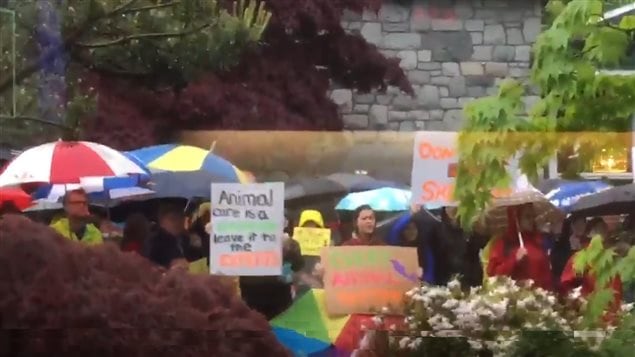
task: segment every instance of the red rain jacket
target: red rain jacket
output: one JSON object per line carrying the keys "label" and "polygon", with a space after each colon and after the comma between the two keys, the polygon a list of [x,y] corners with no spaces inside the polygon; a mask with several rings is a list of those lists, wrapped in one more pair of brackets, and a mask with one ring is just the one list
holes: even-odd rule
{"label": "red rain jacket", "polygon": [[517,223],[517,207],[509,207],[507,211],[508,217],[508,230],[506,234],[495,242],[491,248],[487,272],[488,276],[507,276],[517,281],[526,280],[530,279],[534,281],[533,285],[550,291],[554,289],[549,257],[544,249],[541,235],[537,232],[522,232],[523,241],[527,254],[523,260],[519,261],[516,260],[516,254],[520,246],[518,238]]}
{"label": "red rain jacket", "polygon": [[[581,292],[581,296],[586,296],[593,292],[595,288],[596,280],[592,273],[588,272],[585,272],[582,277],[576,274],[574,267],[574,261],[577,254],[574,254],[567,262],[560,279],[561,287],[561,293],[567,294],[572,290],[580,286],[582,287]],[[622,283],[619,275],[612,279],[609,285],[614,291],[614,301],[610,309],[610,311],[614,313],[620,311],[620,309],[622,298]]]}

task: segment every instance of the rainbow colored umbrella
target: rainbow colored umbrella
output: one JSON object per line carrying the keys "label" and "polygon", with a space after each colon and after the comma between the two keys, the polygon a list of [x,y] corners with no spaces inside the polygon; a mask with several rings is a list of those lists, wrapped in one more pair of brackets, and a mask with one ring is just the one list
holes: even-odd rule
{"label": "rainbow colored umbrella", "polygon": [[253,177],[247,173],[242,171],[228,161],[204,149],[197,147],[185,145],[171,144],[166,144],[147,147],[127,152],[126,154],[142,163],[147,167],[154,170],[178,172],[195,171],[207,171],[231,183],[248,183],[253,182]]}
{"label": "rainbow colored umbrella", "polygon": [[[360,341],[363,336],[363,326],[373,327],[372,315],[355,314],[336,317],[329,316],[326,311],[324,293],[323,289],[312,289],[297,299],[289,309],[271,321],[274,333],[280,342],[297,356],[316,356],[332,348],[336,356],[346,356],[358,347]],[[385,321],[388,325],[393,324],[400,326],[403,322],[403,317],[388,317]]]}

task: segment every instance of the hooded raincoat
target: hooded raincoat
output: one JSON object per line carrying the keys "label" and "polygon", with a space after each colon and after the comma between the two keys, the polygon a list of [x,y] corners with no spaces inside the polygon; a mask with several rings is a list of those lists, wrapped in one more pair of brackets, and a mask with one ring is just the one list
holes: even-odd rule
{"label": "hooded raincoat", "polygon": [[496,276],[501,275],[508,276],[517,281],[526,280],[533,280],[536,286],[548,290],[553,290],[554,287],[549,258],[543,244],[543,239],[538,231],[528,232],[521,232],[524,246],[527,251],[526,257],[519,261],[516,258],[516,254],[520,246],[518,231],[518,207],[509,207],[507,211],[508,219],[508,230],[503,236],[495,240],[490,251],[487,272],[489,276]]}

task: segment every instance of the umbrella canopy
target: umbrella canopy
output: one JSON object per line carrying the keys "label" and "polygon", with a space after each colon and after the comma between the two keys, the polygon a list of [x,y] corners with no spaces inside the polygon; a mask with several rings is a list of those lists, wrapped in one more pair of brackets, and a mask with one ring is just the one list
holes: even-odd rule
{"label": "umbrella canopy", "polygon": [[192,146],[173,144],[166,144],[143,148],[136,150],[127,152],[127,155],[131,156],[143,163],[149,168],[154,170],[182,172],[193,171],[206,171],[213,174],[220,182],[235,183],[248,183],[253,182],[253,177],[239,169],[228,161],[204,149]]}
{"label": "umbrella canopy", "polygon": [[334,195],[347,193],[349,188],[327,177],[322,177],[320,178],[308,178],[297,180],[292,180],[285,185],[285,201],[292,200],[313,196]]}
{"label": "umbrella canopy", "polygon": [[507,229],[508,223],[507,208],[527,204],[533,204],[537,225],[541,225],[564,219],[564,213],[552,204],[542,193],[537,190],[529,189],[515,192],[508,196],[494,199],[492,207],[485,211],[485,223],[488,230],[492,233],[498,233],[503,232]]}
{"label": "umbrella canopy", "polygon": [[111,177],[115,176],[142,175],[148,174],[146,168],[131,160],[125,155],[111,148],[100,144],[82,141],[77,142],[57,141],[31,148],[23,152],[10,162],[0,176],[0,186],[8,186],[29,183],[41,183],[60,184],[79,183],[82,177]]}
{"label": "umbrella canopy", "polygon": [[32,197],[21,189],[17,188],[0,188],[0,206],[4,205],[6,201],[7,202],[11,202],[17,208],[21,211],[31,206],[33,202]]}
{"label": "umbrella canopy", "polygon": [[624,185],[611,188],[598,193],[580,198],[571,208],[571,212],[585,216],[594,216],[613,215],[629,213],[635,213],[635,183]]}
{"label": "umbrella canopy", "polygon": [[367,204],[371,206],[374,210],[381,211],[404,211],[410,208],[411,193],[409,190],[405,190],[392,188],[381,188],[379,189],[362,192],[351,193],[344,197],[336,206],[336,210],[346,210],[351,211],[362,205]]}
{"label": "umbrella canopy", "polygon": [[546,193],[545,196],[553,205],[567,212],[570,211],[571,207],[582,197],[597,193],[611,188],[612,186],[601,181],[568,181],[570,182],[565,182]]}
{"label": "umbrella canopy", "polygon": [[152,173],[151,181],[148,185],[155,193],[154,198],[182,198],[189,199],[197,197],[204,198],[209,198],[211,194],[211,183],[220,183],[227,182],[224,177],[220,177],[208,171],[183,171],[179,172],[169,171],[161,171]]}
{"label": "umbrella canopy", "polygon": [[55,185],[48,185],[38,188],[32,195],[35,199],[53,202],[59,201],[69,191],[77,189],[84,189],[89,195],[90,202],[105,202],[113,200],[119,200],[146,197],[153,194],[153,191],[140,186],[140,180],[135,177],[113,177],[111,178],[81,178],[79,184]]}
{"label": "umbrella canopy", "polygon": [[[373,327],[372,315],[363,315],[359,314],[331,317],[326,313],[324,293],[323,289],[312,289],[296,300],[289,309],[271,321],[274,331],[280,342],[297,355],[309,355],[321,352],[334,345],[336,349],[343,351],[350,352],[357,348],[363,334],[362,326]],[[403,317],[388,317],[385,322],[399,326],[403,323]]]}

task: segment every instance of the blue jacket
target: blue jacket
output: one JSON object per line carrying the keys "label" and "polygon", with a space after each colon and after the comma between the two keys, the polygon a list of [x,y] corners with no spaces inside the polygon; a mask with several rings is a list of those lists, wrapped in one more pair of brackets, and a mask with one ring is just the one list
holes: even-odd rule
{"label": "blue jacket", "polygon": [[[419,235],[417,238],[417,250],[419,258],[419,264],[423,269],[423,275],[422,279],[427,283],[433,284],[435,282],[434,263],[434,256],[426,241],[424,236],[419,231]],[[401,245],[401,235],[406,227],[411,221],[411,214],[408,213],[398,218],[393,224],[385,241],[390,245],[397,246]]]}

